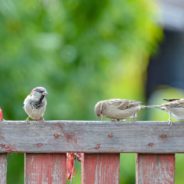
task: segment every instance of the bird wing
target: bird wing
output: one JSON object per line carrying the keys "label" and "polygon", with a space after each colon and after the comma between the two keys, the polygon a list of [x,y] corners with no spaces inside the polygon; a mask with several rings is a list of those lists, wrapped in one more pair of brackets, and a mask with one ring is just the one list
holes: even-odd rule
{"label": "bird wing", "polygon": [[169,107],[182,108],[184,108],[184,99],[170,99],[170,101],[168,103],[164,104],[164,106]]}
{"label": "bird wing", "polygon": [[111,99],[113,100],[109,100],[108,103],[108,104],[114,108],[121,109],[119,110],[124,110],[129,108],[134,107],[141,104],[141,102],[128,100],[126,99]]}
{"label": "bird wing", "polygon": [[24,107],[26,103],[29,99],[29,95],[24,99],[23,106]]}
{"label": "bird wing", "polygon": [[162,99],[165,101],[172,102],[172,101],[181,100],[179,99]]}

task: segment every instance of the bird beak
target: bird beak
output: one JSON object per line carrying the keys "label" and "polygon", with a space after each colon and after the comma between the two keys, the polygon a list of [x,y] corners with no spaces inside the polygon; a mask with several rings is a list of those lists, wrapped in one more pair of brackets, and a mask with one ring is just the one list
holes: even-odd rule
{"label": "bird beak", "polygon": [[46,91],[42,93],[44,96],[48,95],[48,91],[47,93]]}

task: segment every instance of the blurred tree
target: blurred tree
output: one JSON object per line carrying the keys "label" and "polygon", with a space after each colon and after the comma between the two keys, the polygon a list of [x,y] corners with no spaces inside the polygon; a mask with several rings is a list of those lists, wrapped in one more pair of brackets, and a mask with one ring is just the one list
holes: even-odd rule
{"label": "blurred tree", "polygon": [[[61,1],[57,0],[42,0],[38,1],[34,0],[21,0],[17,1],[9,0],[0,0],[0,77],[1,81],[0,92],[0,104],[4,110],[5,118],[10,119],[24,119],[26,116],[22,109],[22,104],[23,100],[27,94],[33,87],[41,85],[46,87],[49,93],[48,98],[48,106],[46,115],[46,119],[90,119],[94,118],[93,111],[93,106],[98,99],[119,95],[121,97],[125,96],[141,98],[141,94],[142,80],[141,75],[144,70],[147,56],[153,51],[160,36],[160,31],[155,24],[155,7],[154,3],[144,0],[125,1],[119,0],[95,0],[91,1],[87,0],[65,0]],[[20,184],[21,180],[15,182],[15,178],[9,177],[8,184]],[[20,167],[10,163],[12,173]],[[12,155],[10,161],[15,164]],[[132,82],[130,86],[130,79],[135,78]]]}

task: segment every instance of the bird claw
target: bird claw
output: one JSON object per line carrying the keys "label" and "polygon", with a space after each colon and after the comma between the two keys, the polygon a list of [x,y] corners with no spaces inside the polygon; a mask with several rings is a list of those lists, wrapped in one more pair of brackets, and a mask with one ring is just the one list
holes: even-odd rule
{"label": "bird claw", "polygon": [[30,117],[28,116],[26,119],[27,124],[30,120]]}
{"label": "bird claw", "polygon": [[172,126],[171,115],[170,111],[169,114],[169,120],[168,125],[171,126]]}
{"label": "bird claw", "polygon": [[173,121],[169,121],[168,124],[170,127],[171,127],[173,123],[171,122]]}
{"label": "bird claw", "polygon": [[129,117],[128,122],[133,123],[137,122],[136,121],[136,117],[131,117],[133,118],[130,118]]}
{"label": "bird claw", "polygon": [[119,122],[121,120],[117,119],[111,119],[112,122]]}

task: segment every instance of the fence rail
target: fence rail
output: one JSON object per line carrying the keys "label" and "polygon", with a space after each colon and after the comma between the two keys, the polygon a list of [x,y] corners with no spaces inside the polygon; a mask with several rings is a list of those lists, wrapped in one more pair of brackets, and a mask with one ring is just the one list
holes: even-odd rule
{"label": "fence rail", "polygon": [[7,167],[6,154],[10,152],[21,152],[25,153],[25,184],[66,184],[66,152],[85,152],[84,156],[82,160],[82,184],[119,184],[120,153],[125,152],[137,153],[136,172],[136,184],[174,184],[175,157],[175,153],[184,153],[184,123],[174,123],[171,127],[165,122],[137,122],[133,123],[119,122],[85,121],[63,121],[57,120],[55,121],[36,122],[14,121],[1,121],[0,126],[0,184],[6,184],[6,173]]}
{"label": "fence rail", "polygon": [[58,121],[34,122],[12,121],[5,121],[0,124],[0,152],[18,152],[41,153],[56,153],[75,152],[98,153],[118,153],[122,152],[145,153],[180,153],[184,152],[184,123],[176,123],[170,126],[165,122],[146,122],[126,123],[116,122],[118,123],[93,121]]}

